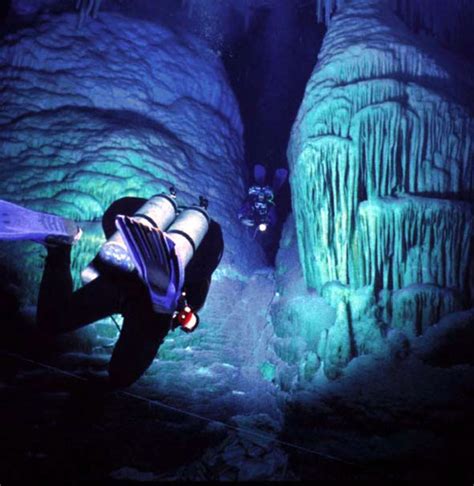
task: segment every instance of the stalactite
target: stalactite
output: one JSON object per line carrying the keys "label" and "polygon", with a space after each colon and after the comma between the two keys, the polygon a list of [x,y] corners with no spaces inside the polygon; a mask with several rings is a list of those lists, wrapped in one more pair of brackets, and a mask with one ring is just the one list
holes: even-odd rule
{"label": "stalactite", "polygon": [[[474,231],[474,216],[471,203],[411,196],[396,197],[376,198],[360,204],[356,237],[365,254],[360,258],[370,257],[363,273],[361,268],[357,273],[362,279],[353,283],[356,287],[376,284],[376,275],[382,275],[383,289],[398,289],[422,282],[434,284],[440,287],[463,289],[468,278],[471,253],[470,239]],[[359,262],[354,259],[353,264],[358,267]],[[391,274],[390,282],[387,274]]]}
{"label": "stalactite", "polygon": [[[338,213],[349,211],[349,220],[355,220],[354,212],[359,201],[354,186],[361,188],[365,198],[394,194],[398,192],[423,193],[458,193],[462,199],[468,198],[472,190],[473,170],[470,158],[473,152],[468,135],[474,128],[467,111],[422,86],[415,86],[397,79],[406,59],[416,60],[406,65],[404,76],[424,74],[447,76],[436,63],[424,64],[419,58],[424,56],[415,47],[393,46],[387,55],[372,47],[364,51],[364,59],[351,62],[351,54],[345,55],[338,53],[332,59],[334,66],[326,66],[326,59],[322,56],[319,70],[308,87],[307,94],[311,101],[303,106],[308,110],[300,115],[305,121],[295,138],[306,138],[306,150],[299,154],[299,166],[304,166],[306,154],[313,159],[317,172],[298,179],[303,186],[307,180],[310,188],[317,179],[318,186],[314,191],[318,198],[339,195],[325,204],[319,198],[318,203],[327,211],[330,218],[337,218]],[[348,194],[344,194],[335,179],[339,173],[348,174]],[[338,68],[344,65],[350,79],[345,82],[339,79],[344,76]],[[344,229],[344,223],[328,223],[327,231],[331,231],[337,226]],[[317,224],[324,222],[324,215],[320,209],[321,218],[315,218]],[[345,32],[339,32],[338,39],[348,38]],[[329,34],[325,47],[334,43]],[[340,151],[325,147],[340,145]],[[331,244],[330,236],[325,236],[325,243]],[[356,75],[362,75],[362,79],[353,81]],[[375,79],[365,79],[371,72]],[[337,27],[344,29],[344,25],[342,20]],[[360,51],[359,46],[354,46],[355,51]],[[353,224],[345,227],[353,230]],[[347,239],[352,236],[349,231]]]}
{"label": "stalactite", "polygon": [[98,14],[101,4],[102,0],[76,0],[76,10],[79,10],[79,26],[82,26],[86,18],[89,17],[96,18]]}
{"label": "stalactite", "polygon": [[[463,48],[468,38],[472,43],[474,39],[471,27],[474,21],[474,3],[468,0],[369,0],[373,3],[386,4],[403,19],[409,28],[416,32],[424,32],[432,35],[437,38],[444,44],[456,48]],[[342,10],[344,6],[350,7],[369,2],[366,0],[316,0],[316,20],[329,25],[335,12]]]}
{"label": "stalactite", "polygon": [[318,22],[323,22],[327,25],[329,25],[330,20],[333,13],[339,9],[343,4],[347,2],[347,0],[316,0],[316,17]]}
{"label": "stalactite", "polygon": [[[347,6],[332,18],[315,70],[308,84],[304,100],[293,129],[288,152],[291,170],[291,182],[300,256],[307,284],[320,291],[330,283],[338,282],[353,292],[364,285],[385,293],[382,315],[387,323],[405,322],[410,314],[414,322],[422,315],[420,330],[449,312],[470,305],[474,299],[473,254],[472,236],[474,229],[472,200],[474,192],[474,122],[467,102],[472,85],[469,72],[444,52],[438,56],[426,50],[424,44],[407,30],[400,30],[399,22],[385,1],[373,0],[347,0]],[[318,7],[320,14],[342,5],[321,1]],[[391,316],[389,302],[390,292],[397,293],[395,315]],[[448,299],[445,306],[439,304],[440,295],[464,296]]]}

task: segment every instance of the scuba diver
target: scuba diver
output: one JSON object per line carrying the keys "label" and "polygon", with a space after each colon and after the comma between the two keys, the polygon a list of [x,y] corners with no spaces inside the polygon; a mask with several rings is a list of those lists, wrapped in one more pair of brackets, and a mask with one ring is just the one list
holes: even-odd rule
{"label": "scuba diver", "polygon": [[254,237],[258,231],[265,232],[269,227],[273,227],[277,221],[277,214],[274,199],[276,194],[280,189],[285,181],[288,173],[286,169],[280,168],[275,171],[272,186],[266,185],[265,181],[266,177],[266,170],[264,166],[258,164],[254,166],[254,179],[255,183],[248,189],[247,197],[237,216],[243,225],[250,227],[255,227]]}
{"label": "scuba diver", "polygon": [[[209,290],[212,274],[219,264],[223,252],[224,244],[220,225],[208,216],[206,199],[201,196],[199,204],[179,209],[175,201],[176,195],[173,187],[170,194],[159,194],[148,200],[135,197],[125,197],[114,202],[103,215],[102,225],[107,240],[93,261],[82,273],[83,286],[74,292],[70,268],[72,247],[83,233],[72,221],[22,208],[0,200],[0,239],[29,239],[45,244],[47,254],[38,297],[37,320],[38,327],[47,334],[55,334],[74,330],[114,314],[123,314],[123,324],[109,363],[109,381],[112,388],[128,386],[138,379],[152,363],[161,344],[169,331],[179,327],[186,332],[194,332],[199,322],[197,312],[204,304]],[[24,214],[30,230],[21,232],[22,228],[7,228],[12,220],[19,221],[18,217],[10,217],[15,212]]]}

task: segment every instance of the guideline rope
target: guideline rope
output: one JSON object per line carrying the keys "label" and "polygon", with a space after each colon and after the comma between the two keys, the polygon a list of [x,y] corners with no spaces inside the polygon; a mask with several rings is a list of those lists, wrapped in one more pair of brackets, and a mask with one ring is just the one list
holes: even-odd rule
{"label": "guideline rope", "polygon": [[[328,460],[334,461],[348,465],[355,466],[355,464],[345,460],[325,453],[276,438],[269,434],[262,432],[257,432],[253,430],[236,426],[192,412],[181,409],[167,404],[155,399],[151,399],[128,391],[120,390],[115,390],[113,393],[124,396],[128,396],[137,400],[144,401],[148,403],[170,411],[211,423],[217,424],[231,430],[244,433],[257,438],[270,440],[279,445],[321,457]],[[21,355],[7,351],[1,351],[4,355],[39,366],[46,369],[86,382],[89,380],[76,374],[51,365],[27,358]]]}

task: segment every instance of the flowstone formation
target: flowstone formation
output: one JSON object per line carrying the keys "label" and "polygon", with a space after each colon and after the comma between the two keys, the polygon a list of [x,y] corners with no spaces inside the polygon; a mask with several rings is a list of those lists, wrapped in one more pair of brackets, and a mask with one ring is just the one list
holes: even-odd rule
{"label": "flowstone formation", "polygon": [[[222,223],[226,244],[224,260],[235,271],[241,271],[250,262],[238,249],[244,237],[233,220],[244,192],[242,126],[238,108],[220,59],[205,43],[186,33],[172,31],[155,23],[129,18],[116,13],[102,12],[98,19],[90,19],[78,28],[78,15],[71,13],[38,15],[25,26],[10,32],[5,28],[0,43],[0,77],[2,81],[0,124],[0,197],[35,210],[50,212],[75,219],[84,227],[84,235],[75,252],[74,271],[76,278],[94,255],[103,240],[100,219],[107,206],[119,197],[130,196],[150,197],[173,186],[177,187],[179,204],[187,205],[196,202],[200,193],[208,197],[210,215]],[[22,294],[29,294],[29,302],[33,301],[42,266],[38,245],[2,244],[2,265],[15,273]]]}
{"label": "flowstone formation", "polygon": [[447,314],[472,307],[474,296],[473,198],[474,190],[474,123],[469,93],[472,89],[471,69],[427,37],[416,36],[395,14],[390,3],[383,0],[354,0],[340,3],[340,8],[331,19],[318,60],[293,129],[288,152],[294,213],[300,259],[306,284],[320,293],[337,311],[334,325],[323,331],[313,351],[329,377],[336,377],[352,357],[382,349],[383,338],[391,327],[411,340]]}

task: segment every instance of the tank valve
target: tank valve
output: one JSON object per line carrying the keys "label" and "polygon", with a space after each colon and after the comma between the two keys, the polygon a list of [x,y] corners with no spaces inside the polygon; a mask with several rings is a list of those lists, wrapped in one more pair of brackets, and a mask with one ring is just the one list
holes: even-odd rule
{"label": "tank valve", "polygon": [[199,198],[199,206],[207,210],[209,202],[208,199],[201,195]]}

